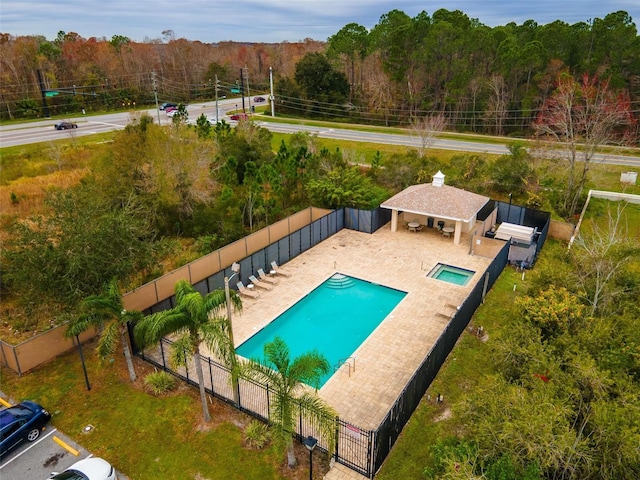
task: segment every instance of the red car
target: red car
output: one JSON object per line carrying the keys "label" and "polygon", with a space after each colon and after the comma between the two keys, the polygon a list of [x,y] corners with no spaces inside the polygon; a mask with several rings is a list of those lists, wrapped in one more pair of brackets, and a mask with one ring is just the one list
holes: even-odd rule
{"label": "red car", "polygon": [[254,102],[257,103],[262,103],[266,101],[266,99],[264,97],[258,96],[254,98]]}
{"label": "red car", "polygon": [[235,121],[244,120],[248,119],[250,117],[245,113],[237,113],[230,116],[230,119]]}

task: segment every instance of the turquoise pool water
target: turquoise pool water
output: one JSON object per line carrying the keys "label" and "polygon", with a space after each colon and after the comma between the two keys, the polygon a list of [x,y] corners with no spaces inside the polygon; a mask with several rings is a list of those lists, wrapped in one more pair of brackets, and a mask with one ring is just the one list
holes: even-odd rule
{"label": "turquoise pool water", "polygon": [[335,274],[237,348],[237,353],[246,358],[260,359],[264,357],[263,346],[277,336],[281,337],[289,347],[291,359],[316,349],[326,357],[332,367],[330,373],[322,378],[318,387],[322,386],[334,374],[334,366],[351,355],[405,296],[405,292],[339,274]]}
{"label": "turquoise pool water", "polygon": [[442,264],[437,264],[426,277],[435,278],[453,284],[462,286],[466,285],[476,272],[458,267]]}

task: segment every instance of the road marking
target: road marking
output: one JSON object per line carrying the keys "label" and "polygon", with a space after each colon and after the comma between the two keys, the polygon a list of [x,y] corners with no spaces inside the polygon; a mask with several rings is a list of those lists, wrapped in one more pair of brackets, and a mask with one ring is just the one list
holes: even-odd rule
{"label": "road marking", "polygon": [[81,453],[56,436],[54,436],[53,439],[54,441],[67,450],[75,456],[77,456]]}
{"label": "road marking", "polygon": [[11,407],[11,404],[6,401],[2,398],[0,396],[0,403],[1,403],[6,407]]}
{"label": "road marking", "polygon": [[6,466],[27,452],[36,445],[56,432],[58,430],[54,427],[51,432],[44,436],[40,437],[37,441],[33,442],[30,446],[18,454],[16,455],[6,462],[4,464],[0,465],[0,469]]}

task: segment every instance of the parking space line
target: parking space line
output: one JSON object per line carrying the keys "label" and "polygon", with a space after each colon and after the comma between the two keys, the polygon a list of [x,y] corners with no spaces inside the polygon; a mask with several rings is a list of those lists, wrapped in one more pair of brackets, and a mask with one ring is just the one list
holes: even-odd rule
{"label": "parking space line", "polygon": [[54,441],[71,453],[75,456],[77,456],[81,453],[75,449],[55,435],[53,438]]}
{"label": "parking space line", "polygon": [[3,403],[1,404],[8,408],[12,406],[12,405],[5,400],[1,397],[0,398],[0,403]]}
{"label": "parking space line", "polygon": [[37,441],[34,442],[30,445],[24,450],[17,454],[0,466],[0,470],[3,466],[4,467],[12,462],[18,458],[45,439],[47,438],[57,431],[57,429],[53,427],[52,431],[45,435],[40,437]]}

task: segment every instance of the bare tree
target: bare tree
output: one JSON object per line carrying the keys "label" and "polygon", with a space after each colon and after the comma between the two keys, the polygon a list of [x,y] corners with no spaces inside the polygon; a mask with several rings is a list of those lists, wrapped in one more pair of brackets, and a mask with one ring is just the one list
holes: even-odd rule
{"label": "bare tree", "polygon": [[631,131],[630,127],[633,123],[630,100],[627,93],[616,93],[610,90],[607,80],[599,83],[597,79],[584,75],[581,82],[576,82],[570,75],[561,75],[558,80],[556,91],[545,102],[534,124],[537,134],[550,139],[565,146],[559,153],[567,163],[567,183],[563,206],[565,213],[569,217],[576,213],[587,180],[592,159],[598,148],[615,140],[622,141],[629,141],[628,135]]}
{"label": "bare tree", "polygon": [[411,120],[411,131],[418,136],[421,142],[418,151],[420,157],[424,157],[425,153],[433,144],[438,134],[440,134],[445,128],[448,122],[442,113],[432,115],[421,117],[413,117]]}
{"label": "bare tree", "polygon": [[623,287],[615,281],[632,258],[640,255],[640,246],[636,240],[627,234],[627,229],[623,221],[623,214],[626,203],[619,201],[615,213],[608,211],[606,227],[594,222],[586,232],[584,226],[581,234],[576,238],[572,252],[577,267],[577,278],[586,300],[591,306],[591,315],[606,314],[616,297],[625,293]]}
{"label": "bare tree", "polygon": [[497,74],[492,76],[488,83],[488,86],[491,93],[488,102],[488,108],[485,114],[486,119],[490,122],[496,122],[493,124],[494,128],[495,134],[499,135],[503,135],[504,131],[504,123],[507,116],[508,94],[507,86],[503,77]]}

